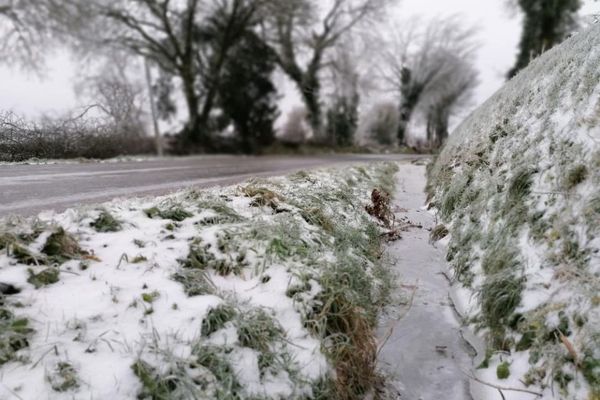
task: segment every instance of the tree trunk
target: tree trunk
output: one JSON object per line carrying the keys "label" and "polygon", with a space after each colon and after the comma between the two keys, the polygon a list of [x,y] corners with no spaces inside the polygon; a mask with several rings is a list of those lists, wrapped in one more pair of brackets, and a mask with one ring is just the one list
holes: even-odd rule
{"label": "tree trunk", "polygon": [[250,155],[257,154],[257,146],[256,139],[252,132],[248,132],[248,128],[243,128],[239,131],[242,141],[242,153]]}
{"label": "tree trunk", "polygon": [[411,119],[416,104],[412,104],[412,102],[402,101],[400,106],[399,115],[399,122],[398,126],[397,135],[398,145],[402,146],[406,144],[406,135],[409,123]]}
{"label": "tree trunk", "polygon": [[320,104],[318,91],[313,90],[311,89],[305,88],[302,95],[305,105],[307,109],[307,113],[308,121],[313,131],[314,136],[313,140],[318,143],[323,143],[326,139],[324,136],[322,122],[322,115],[321,104]]}
{"label": "tree trunk", "polygon": [[444,111],[440,113],[438,119],[438,125],[436,131],[436,144],[438,148],[443,146],[447,139],[449,135],[449,115]]}
{"label": "tree trunk", "polygon": [[432,149],[439,149],[444,143],[448,137],[449,113],[443,108],[433,107],[428,111],[427,122],[427,142]]}
{"label": "tree trunk", "polygon": [[317,143],[324,144],[326,140],[324,135],[322,109],[320,101],[320,84],[318,74],[320,66],[320,53],[313,55],[313,59],[307,70],[303,72],[299,66],[295,62],[293,56],[289,56],[284,60],[279,59],[278,62],[282,69],[297,86],[307,112],[307,118],[313,132],[313,140]]}
{"label": "tree trunk", "polygon": [[427,118],[426,137],[427,145],[432,148],[434,147],[435,129],[436,129],[434,119],[434,114],[435,114],[434,110],[430,109],[428,113]]}
{"label": "tree trunk", "polygon": [[193,80],[183,79],[184,94],[188,111],[188,122],[185,131],[185,139],[193,143],[200,143],[203,137],[202,127],[201,127],[198,109],[199,107],[199,101],[195,89]]}
{"label": "tree trunk", "polygon": [[204,101],[202,106],[202,110],[200,111],[198,124],[201,129],[208,129],[210,120],[210,114],[214,106],[216,96],[217,92],[218,83],[212,83],[207,93]]}

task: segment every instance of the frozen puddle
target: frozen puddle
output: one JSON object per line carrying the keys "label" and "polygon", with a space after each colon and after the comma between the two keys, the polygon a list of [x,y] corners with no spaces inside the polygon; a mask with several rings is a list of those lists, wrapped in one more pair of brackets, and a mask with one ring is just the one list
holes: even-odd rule
{"label": "frozen puddle", "polygon": [[435,225],[435,217],[421,209],[425,201],[425,167],[402,163],[398,175],[398,185],[394,203],[397,208],[396,213],[398,221],[405,219],[424,228],[412,228],[402,234],[402,239],[391,244],[389,250],[392,260],[392,266],[401,284],[402,305],[396,307],[381,321],[378,335],[381,341],[388,337],[379,354],[379,367],[386,374],[396,398],[404,400],[470,400],[469,378],[464,374],[471,370],[472,362],[469,345],[462,339],[459,322],[449,299],[449,284],[443,273],[447,270],[443,248],[434,248],[429,242],[429,229]]}

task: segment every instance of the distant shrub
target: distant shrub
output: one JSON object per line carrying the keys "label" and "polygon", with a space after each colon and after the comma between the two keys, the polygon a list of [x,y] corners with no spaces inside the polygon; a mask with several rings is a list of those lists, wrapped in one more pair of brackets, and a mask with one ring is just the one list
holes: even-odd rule
{"label": "distant shrub", "polygon": [[354,136],[357,128],[358,120],[358,96],[351,98],[344,97],[337,99],[327,112],[327,120],[326,133],[330,143],[339,146],[351,146],[354,142]]}
{"label": "distant shrub", "polygon": [[46,119],[40,122],[28,122],[12,113],[0,113],[0,161],[17,162],[34,158],[43,159],[55,159],[88,158],[105,159],[122,155],[152,153],[154,149],[153,139],[144,136],[139,132],[125,132],[112,123],[101,119],[80,118],[60,120],[52,119]]}
{"label": "distant shrub", "polygon": [[399,115],[397,107],[392,103],[378,103],[364,116],[359,130],[361,134],[363,141],[388,146],[396,144],[396,137],[399,121]]}
{"label": "distant shrub", "polygon": [[299,145],[305,143],[307,140],[311,131],[308,122],[306,109],[303,107],[296,107],[288,115],[287,120],[279,135],[279,139],[282,143]]}

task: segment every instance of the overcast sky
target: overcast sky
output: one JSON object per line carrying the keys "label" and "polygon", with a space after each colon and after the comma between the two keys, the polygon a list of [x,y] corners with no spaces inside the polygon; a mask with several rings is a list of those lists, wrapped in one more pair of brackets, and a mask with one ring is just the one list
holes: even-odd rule
{"label": "overcast sky", "polygon": [[[481,83],[476,96],[476,103],[481,103],[494,93],[504,82],[506,73],[515,61],[521,26],[519,14],[510,11],[506,6],[506,0],[402,0],[396,12],[398,23],[419,16],[425,21],[429,18],[460,15],[468,25],[478,27],[478,40],[481,45],[478,54],[478,66]],[[44,113],[61,112],[77,105],[72,85],[75,72],[67,54],[59,53],[49,60],[46,76],[42,78],[5,67],[0,67],[0,110],[12,110],[20,114],[34,116]],[[600,13],[600,3],[593,0],[587,0],[582,14]]]}

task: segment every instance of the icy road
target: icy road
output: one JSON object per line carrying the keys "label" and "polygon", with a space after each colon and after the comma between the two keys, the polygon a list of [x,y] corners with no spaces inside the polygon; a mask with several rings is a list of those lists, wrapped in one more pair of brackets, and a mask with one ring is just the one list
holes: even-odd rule
{"label": "icy road", "polygon": [[175,190],[191,186],[203,187],[234,184],[252,177],[281,175],[299,170],[339,164],[348,164],[384,160],[400,161],[415,158],[415,156],[399,155],[327,155],[307,157],[259,157],[207,156],[157,159],[145,161],[102,163],[83,163],[40,165],[0,165],[0,216],[15,214],[24,215],[32,215],[44,210],[60,211],[75,205],[101,202],[121,197],[165,194]]}

